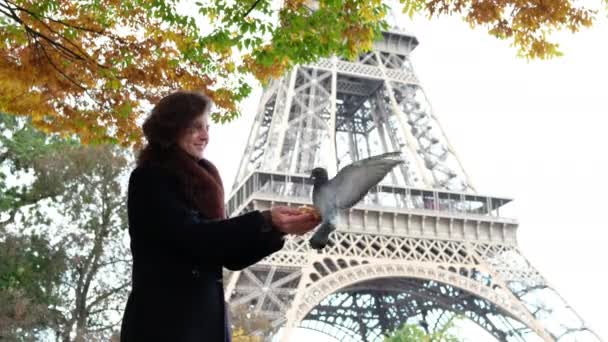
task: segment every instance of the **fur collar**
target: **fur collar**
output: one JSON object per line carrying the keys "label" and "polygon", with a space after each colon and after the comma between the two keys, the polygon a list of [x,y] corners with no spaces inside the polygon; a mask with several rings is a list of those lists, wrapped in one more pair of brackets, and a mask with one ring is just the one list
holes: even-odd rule
{"label": "fur collar", "polygon": [[222,180],[216,167],[209,160],[205,159],[198,161],[194,159],[180,148],[174,145],[174,147],[164,148],[157,146],[147,146],[142,152],[139,159],[139,163],[148,162],[158,165],[177,175],[179,182],[179,187],[189,205],[196,209],[205,217],[211,219],[221,219],[225,218],[224,196],[224,190]]}

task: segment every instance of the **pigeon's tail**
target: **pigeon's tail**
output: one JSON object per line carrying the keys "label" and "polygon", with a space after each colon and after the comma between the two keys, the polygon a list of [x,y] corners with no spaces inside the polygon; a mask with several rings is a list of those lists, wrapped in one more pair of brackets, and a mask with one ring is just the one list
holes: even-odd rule
{"label": "pigeon's tail", "polygon": [[319,250],[323,249],[327,245],[333,245],[329,239],[329,234],[336,229],[332,223],[328,222],[323,222],[313,235],[309,240],[310,246],[314,249]]}

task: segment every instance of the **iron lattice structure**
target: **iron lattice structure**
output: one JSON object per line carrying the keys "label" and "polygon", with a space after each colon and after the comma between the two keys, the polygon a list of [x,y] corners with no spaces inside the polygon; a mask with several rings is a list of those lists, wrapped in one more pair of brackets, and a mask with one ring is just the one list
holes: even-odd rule
{"label": "iron lattice structure", "polygon": [[335,244],[319,253],[309,248],[306,236],[289,238],[283,250],[242,271],[227,274],[226,299],[232,307],[244,305],[271,320],[273,327],[284,327],[283,341],[288,341],[292,328],[298,326],[321,331],[342,341],[378,341],[405,322],[414,322],[429,330],[456,315],[468,318],[500,341],[600,341],[597,337],[519,251],[516,240],[517,220],[501,216],[501,209],[510,199],[478,194],[449,143],[414,73],[409,56],[418,43],[416,38],[399,31],[387,31],[372,52],[360,56],[358,60],[324,59],[313,65],[297,66],[282,78],[272,82],[264,91],[228,204],[229,212],[233,215],[256,209],[266,209],[275,204],[297,205],[310,204],[311,185],[307,172],[317,166],[325,166],[331,175],[351,161],[390,151],[401,151],[406,162],[386,177],[361,203],[340,215],[338,229],[333,238]]}

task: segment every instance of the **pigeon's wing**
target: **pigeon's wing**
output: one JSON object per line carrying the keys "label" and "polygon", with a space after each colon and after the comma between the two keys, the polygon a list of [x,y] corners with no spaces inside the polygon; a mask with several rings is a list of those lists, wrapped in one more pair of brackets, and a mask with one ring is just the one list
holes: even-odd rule
{"label": "pigeon's wing", "polygon": [[382,154],[369,157],[352,163],[351,165],[353,164],[357,165],[358,164],[363,163],[374,160],[380,159],[401,158],[401,152],[397,151],[392,151],[394,152],[389,152]]}
{"label": "pigeon's wing", "polygon": [[377,185],[395,166],[403,162],[403,160],[387,159],[388,158],[399,156],[400,152],[394,152],[372,157],[355,162],[341,169],[328,185],[335,192],[336,206],[343,209],[351,207],[361,200],[373,186]]}

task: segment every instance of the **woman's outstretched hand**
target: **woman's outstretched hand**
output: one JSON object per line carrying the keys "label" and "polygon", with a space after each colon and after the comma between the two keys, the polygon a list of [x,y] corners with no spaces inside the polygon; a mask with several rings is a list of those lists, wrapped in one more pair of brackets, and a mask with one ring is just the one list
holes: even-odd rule
{"label": "woman's outstretched hand", "polygon": [[278,230],[284,233],[289,234],[302,235],[314,229],[321,221],[319,215],[306,211],[299,210],[299,209],[286,206],[274,206],[270,209],[273,226]]}

